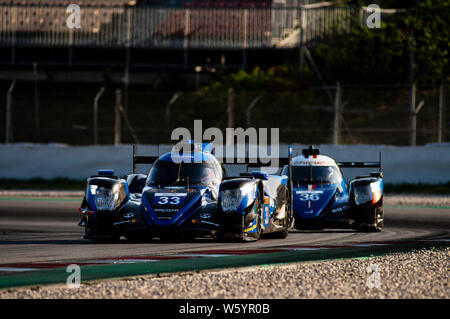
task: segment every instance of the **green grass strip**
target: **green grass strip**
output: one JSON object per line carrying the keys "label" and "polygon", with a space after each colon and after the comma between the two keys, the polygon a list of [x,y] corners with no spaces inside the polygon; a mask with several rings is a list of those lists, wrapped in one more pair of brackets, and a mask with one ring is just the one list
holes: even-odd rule
{"label": "green grass strip", "polygon": [[[219,269],[280,264],[313,261],[321,261],[350,258],[373,257],[399,252],[404,252],[426,248],[437,247],[450,247],[450,242],[436,242],[434,243],[420,243],[396,245],[367,247],[327,249],[309,251],[288,251],[235,256],[195,258],[191,259],[171,260],[146,263],[134,263],[99,265],[85,266],[81,267],[81,283],[92,280],[164,273],[171,273],[212,269]],[[24,286],[31,286],[48,284],[65,283],[69,275],[64,268],[36,271],[0,277],[0,288],[6,288]]]}

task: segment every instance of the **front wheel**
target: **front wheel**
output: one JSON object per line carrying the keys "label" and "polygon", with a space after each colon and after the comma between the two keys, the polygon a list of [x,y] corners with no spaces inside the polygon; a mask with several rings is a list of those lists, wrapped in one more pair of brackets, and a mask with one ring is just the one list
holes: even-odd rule
{"label": "front wheel", "polygon": [[289,233],[289,225],[290,224],[286,223],[285,228],[281,231],[280,231],[273,233],[273,238],[283,239],[287,237]]}
{"label": "front wheel", "polygon": [[[254,225],[243,229],[243,233],[242,238],[245,241],[257,241],[261,237],[262,231],[261,223],[262,217],[262,201],[258,199],[253,208],[255,211],[255,216],[256,214]],[[244,215],[242,219],[245,219]]]}
{"label": "front wheel", "polygon": [[375,209],[374,210],[374,219],[372,223],[373,224],[364,224],[360,225],[355,229],[359,232],[381,232],[384,226],[383,208],[382,206]]}

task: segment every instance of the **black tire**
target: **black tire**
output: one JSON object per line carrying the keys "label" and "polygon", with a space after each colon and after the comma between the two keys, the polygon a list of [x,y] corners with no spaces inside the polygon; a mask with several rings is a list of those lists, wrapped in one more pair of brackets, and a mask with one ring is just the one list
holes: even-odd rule
{"label": "black tire", "polygon": [[259,198],[256,204],[255,202],[256,207],[259,207],[257,208],[256,221],[256,225],[257,229],[256,234],[255,236],[247,236],[244,232],[242,237],[243,241],[256,241],[260,239],[262,233],[261,220],[261,216],[262,208],[261,204],[262,202]]}
{"label": "black tire", "polygon": [[285,209],[287,210],[285,214],[286,214],[284,223],[285,223],[284,227],[282,231],[275,232],[273,235],[273,238],[282,239],[286,238],[289,234],[289,231],[291,227],[291,222],[290,213],[291,215],[290,208],[290,201],[289,192],[287,192],[286,195],[287,200],[286,201],[286,207]]}
{"label": "black tire", "polygon": [[273,233],[273,238],[280,239],[285,239],[289,234],[289,227],[288,229],[289,225],[287,224],[286,223],[286,228],[281,231],[280,231]]}
{"label": "black tire", "polygon": [[255,238],[254,236],[254,240],[256,241],[260,239],[262,231],[261,222],[261,212],[262,210],[260,202],[259,201],[258,206],[257,221],[257,234]]}
{"label": "black tire", "polygon": [[381,232],[384,226],[383,207],[379,207],[381,208],[375,209],[375,220],[374,225],[366,225],[357,227],[356,230],[359,232]]}

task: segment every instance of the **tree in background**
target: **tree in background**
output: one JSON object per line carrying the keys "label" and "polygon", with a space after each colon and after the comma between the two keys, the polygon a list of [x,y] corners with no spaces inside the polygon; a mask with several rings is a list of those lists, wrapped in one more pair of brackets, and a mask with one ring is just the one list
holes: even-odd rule
{"label": "tree in background", "polygon": [[333,82],[337,80],[349,83],[355,82],[376,83],[405,83],[409,75],[409,64],[410,38],[415,37],[415,74],[419,83],[433,84],[449,76],[449,64],[448,57],[450,42],[449,32],[450,28],[450,0],[423,0],[415,7],[389,17],[386,21],[382,21],[382,26],[378,29],[372,29],[362,26],[355,29],[349,34],[329,43],[317,45],[313,54],[319,66],[327,80]]}

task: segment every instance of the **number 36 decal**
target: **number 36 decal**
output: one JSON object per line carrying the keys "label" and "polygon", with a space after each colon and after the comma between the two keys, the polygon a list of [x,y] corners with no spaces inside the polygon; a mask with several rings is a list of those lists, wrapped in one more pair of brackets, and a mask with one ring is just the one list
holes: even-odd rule
{"label": "number 36 decal", "polygon": [[319,194],[309,194],[305,193],[300,195],[300,200],[303,201],[316,201],[320,199]]}

